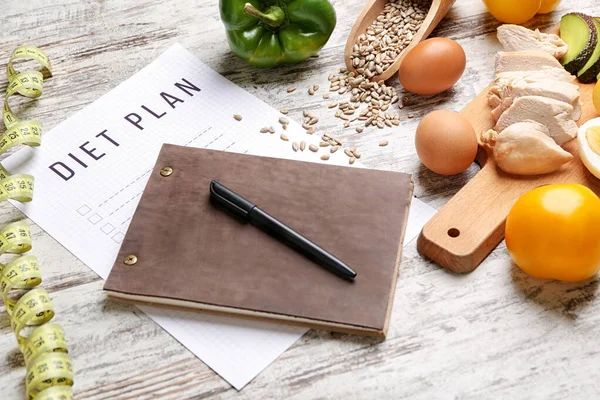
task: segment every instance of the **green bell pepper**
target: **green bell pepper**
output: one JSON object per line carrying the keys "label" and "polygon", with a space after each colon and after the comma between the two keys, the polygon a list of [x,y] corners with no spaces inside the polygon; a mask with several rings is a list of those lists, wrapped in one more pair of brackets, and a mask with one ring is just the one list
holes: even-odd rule
{"label": "green bell pepper", "polygon": [[220,0],[220,10],[221,18],[226,28],[227,36],[230,47],[234,54],[251,64],[258,67],[271,67],[282,64],[295,63],[317,54],[320,49],[324,46],[334,30],[336,22],[336,16],[334,8],[328,0]]}

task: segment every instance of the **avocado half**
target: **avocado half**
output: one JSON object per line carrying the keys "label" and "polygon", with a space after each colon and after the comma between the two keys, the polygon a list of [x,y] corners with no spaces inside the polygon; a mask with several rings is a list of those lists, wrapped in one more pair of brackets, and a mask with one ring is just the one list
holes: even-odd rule
{"label": "avocado half", "polygon": [[579,79],[583,83],[591,83],[597,80],[597,78],[600,74],[600,18],[596,17],[592,17],[592,21],[593,21],[596,27],[598,33],[598,37],[595,48],[590,58],[587,62],[577,74]]}
{"label": "avocado half", "polygon": [[560,27],[560,37],[569,45],[569,50],[561,60],[562,64],[567,71],[574,75],[584,68],[594,52],[598,42],[598,30],[593,18],[581,13],[570,13],[562,16]]}

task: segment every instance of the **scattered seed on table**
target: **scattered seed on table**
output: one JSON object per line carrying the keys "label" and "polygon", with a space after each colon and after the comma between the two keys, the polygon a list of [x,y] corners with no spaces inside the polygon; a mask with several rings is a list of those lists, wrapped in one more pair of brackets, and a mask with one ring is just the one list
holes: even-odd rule
{"label": "scattered seed on table", "polygon": [[350,164],[354,164],[354,163],[356,160],[356,158],[352,156],[351,158],[350,156],[349,163]]}
{"label": "scattered seed on table", "polygon": [[338,145],[342,145],[343,144],[341,140],[341,139],[336,138],[334,139],[335,141]]}
{"label": "scattered seed on table", "polygon": [[396,126],[399,126],[400,125],[400,121],[398,120],[391,120],[391,123]]}
{"label": "scattered seed on table", "polygon": [[280,113],[284,114],[288,114],[289,111],[286,109],[280,109]]}
{"label": "scattered seed on table", "polygon": [[319,148],[315,145],[314,144],[310,144],[309,146],[309,150],[314,151],[312,152],[317,152]]}
{"label": "scattered seed on table", "polygon": [[261,128],[260,132],[262,133],[266,133],[270,132],[270,128],[268,127],[265,127]]}
{"label": "scattered seed on table", "polygon": [[335,153],[339,148],[339,146],[335,145],[337,146],[332,146],[330,149],[330,153]]}
{"label": "scattered seed on table", "polygon": [[295,91],[296,89],[295,87],[291,87],[287,89],[287,93],[291,93]]}
{"label": "scattered seed on table", "polygon": [[344,128],[348,128],[350,126],[350,122],[348,121],[347,120],[344,124]]}
{"label": "scattered seed on table", "polygon": [[329,104],[328,107],[329,108],[334,108],[338,106],[338,103],[334,102],[333,102]]}
{"label": "scattered seed on table", "polygon": [[389,142],[387,141],[389,140],[382,140],[379,144],[379,146],[387,146]]}
{"label": "scattered seed on table", "polygon": [[308,123],[311,125],[313,125],[317,123],[318,123],[319,119],[316,117],[312,117],[309,121]]}
{"label": "scattered seed on table", "polygon": [[330,145],[329,142],[325,141],[321,141],[319,144],[319,147],[328,147]]}
{"label": "scattered seed on table", "polygon": [[314,84],[312,88],[313,90],[313,92],[315,92],[319,90],[319,85],[315,84]]}
{"label": "scattered seed on table", "polygon": [[311,86],[308,90],[308,94],[312,96],[313,94],[314,96],[314,90]]}
{"label": "scattered seed on table", "polygon": [[238,114],[234,114],[233,117],[236,121],[240,121],[242,120],[242,116]]}
{"label": "scattered seed on table", "polygon": [[352,151],[349,149],[345,149],[344,152],[348,157],[353,157]]}
{"label": "scattered seed on table", "polygon": [[270,126],[269,128],[269,132],[272,134],[276,133],[275,132],[275,130],[273,126]]}
{"label": "scattered seed on table", "polygon": [[329,99],[330,96],[329,93],[325,93],[324,95],[323,93],[323,99]]}
{"label": "scattered seed on table", "polygon": [[352,151],[353,156],[358,159],[362,156],[361,155],[358,151]]}
{"label": "scattered seed on table", "polygon": [[306,133],[308,134],[312,134],[310,135],[314,134],[314,133],[316,129],[314,127],[310,127],[308,128]]}
{"label": "scattered seed on table", "polygon": [[329,154],[324,154],[320,157],[321,159],[322,160],[329,160],[330,156]]}
{"label": "scattered seed on table", "polygon": [[410,119],[414,118],[416,116],[413,114],[409,114],[408,117]]}
{"label": "scattered seed on table", "polygon": [[305,150],[306,144],[304,141],[301,141],[300,144],[300,150],[303,151]]}
{"label": "scattered seed on table", "polygon": [[287,130],[288,126],[288,124],[282,124],[282,128],[285,130]]}
{"label": "scattered seed on table", "polygon": [[282,134],[280,136],[281,140],[287,141],[290,139],[286,136],[288,135]]}
{"label": "scattered seed on table", "polygon": [[307,129],[311,128],[309,124],[305,122],[302,124],[302,126],[305,130],[309,130]]}
{"label": "scattered seed on table", "polygon": [[293,142],[292,145],[293,151],[297,152],[299,148],[299,146],[297,142]]}
{"label": "scattered seed on table", "polygon": [[364,131],[364,127],[357,127],[356,130],[357,133],[362,133]]}
{"label": "scattered seed on table", "polygon": [[279,123],[283,125],[288,124],[289,122],[289,120],[283,117],[280,117],[279,119]]}

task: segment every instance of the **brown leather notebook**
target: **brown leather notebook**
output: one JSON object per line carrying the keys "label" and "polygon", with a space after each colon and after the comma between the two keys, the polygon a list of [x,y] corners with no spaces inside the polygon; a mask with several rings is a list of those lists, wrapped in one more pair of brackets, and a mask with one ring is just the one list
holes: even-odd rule
{"label": "brown leather notebook", "polygon": [[[164,145],[128,230],[117,258],[104,288],[116,300],[177,307],[278,321],[343,332],[385,337],[391,310],[406,223],[413,187],[410,175],[392,172],[334,166],[169,145]],[[354,282],[340,278],[253,226],[239,221],[209,201],[209,184],[214,178],[340,259],[358,273]],[[167,166],[173,170],[169,176],[161,176],[161,170]]]}

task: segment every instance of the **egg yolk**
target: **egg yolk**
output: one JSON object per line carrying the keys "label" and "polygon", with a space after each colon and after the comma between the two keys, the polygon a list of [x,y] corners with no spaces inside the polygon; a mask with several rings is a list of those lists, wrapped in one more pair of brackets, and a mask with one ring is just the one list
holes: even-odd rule
{"label": "egg yolk", "polygon": [[586,133],[586,137],[588,144],[589,142],[590,147],[596,154],[600,155],[600,126],[595,126],[589,128]]}

